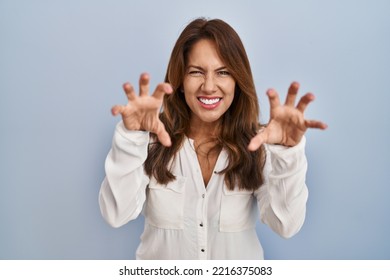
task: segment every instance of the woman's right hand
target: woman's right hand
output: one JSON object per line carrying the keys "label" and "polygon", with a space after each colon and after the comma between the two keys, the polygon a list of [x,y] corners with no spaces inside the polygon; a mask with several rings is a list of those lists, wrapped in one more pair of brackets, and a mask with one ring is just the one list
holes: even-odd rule
{"label": "woman's right hand", "polygon": [[172,87],[167,83],[162,83],[157,86],[152,96],[149,95],[149,88],[150,78],[148,74],[141,74],[139,82],[140,90],[139,96],[137,96],[132,85],[128,83],[124,83],[123,87],[128,99],[128,105],[117,105],[113,107],[111,111],[114,116],[121,114],[125,128],[129,130],[139,130],[148,131],[156,134],[162,145],[167,146],[171,146],[171,139],[165,128],[163,123],[159,120],[159,115],[163,100],[164,94],[171,94],[173,91]]}

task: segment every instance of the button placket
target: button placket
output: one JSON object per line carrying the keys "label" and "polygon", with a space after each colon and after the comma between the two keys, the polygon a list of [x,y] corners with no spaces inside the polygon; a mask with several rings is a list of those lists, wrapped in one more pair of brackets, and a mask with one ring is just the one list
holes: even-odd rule
{"label": "button placket", "polygon": [[207,257],[206,251],[207,245],[207,201],[206,192],[204,191],[199,198],[200,200],[199,202],[200,210],[198,218],[198,250],[200,250],[199,255],[200,253],[199,258],[202,259],[206,259]]}

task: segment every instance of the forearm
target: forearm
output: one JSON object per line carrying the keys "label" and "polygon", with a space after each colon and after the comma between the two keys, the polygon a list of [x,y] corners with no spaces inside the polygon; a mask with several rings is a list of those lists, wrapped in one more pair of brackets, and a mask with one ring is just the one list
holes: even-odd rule
{"label": "forearm", "polygon": [[308,196],[308,190],[305,182],[307,167],[307,161],[304,153],[305,141],[304,137],[301,142],[296,146],[292,148],[274,147],[269,147],[269,158],[266,182],[259,190],[259,203],[261,220],[272,228],[276,232],[285,238],[289,238],[298,232],[304,223],[306,211],[306,204]]}
{"label": "forearm", "polygon": [[149,139],[149,133],[145,132],[137,131],[130,132],[125,129],[121,121],[116,128],[111,149],[106,159],[105,166],[106,176],[102,183],[99,195],[99,203],[102,215],[109,224],[114,227],[118,227],[137,217],[141,211],[145,200],[145,189],[149,181],[147,176],[144,173],[143,164],[147,156],[147,150]]}

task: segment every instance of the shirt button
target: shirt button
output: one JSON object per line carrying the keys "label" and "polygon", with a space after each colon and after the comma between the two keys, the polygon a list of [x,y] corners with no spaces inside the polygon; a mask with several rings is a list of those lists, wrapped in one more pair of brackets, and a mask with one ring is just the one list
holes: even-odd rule
{"label": "shirt button", "polygon": [[202,194],[202,198],[205,198],[205,194]]}
{"label": "shirt button", "polygon": [[201,249],[201,252],[205,252],[205,249]]}
{"label": "shirt button", "polygon": [[200,223],[199,226],[202,227],[203,227],[203,223]]}

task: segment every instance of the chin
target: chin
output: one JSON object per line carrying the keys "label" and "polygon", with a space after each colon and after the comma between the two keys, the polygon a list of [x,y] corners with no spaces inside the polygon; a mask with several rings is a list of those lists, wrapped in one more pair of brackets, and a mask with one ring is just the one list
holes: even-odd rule
{"label": "chin", "polygon": [[204,115],[200,118],[201,120],[202,121],[206,123],[212,123],[219,122],[222,118],[223,115],[213,116],[204,116]]}

